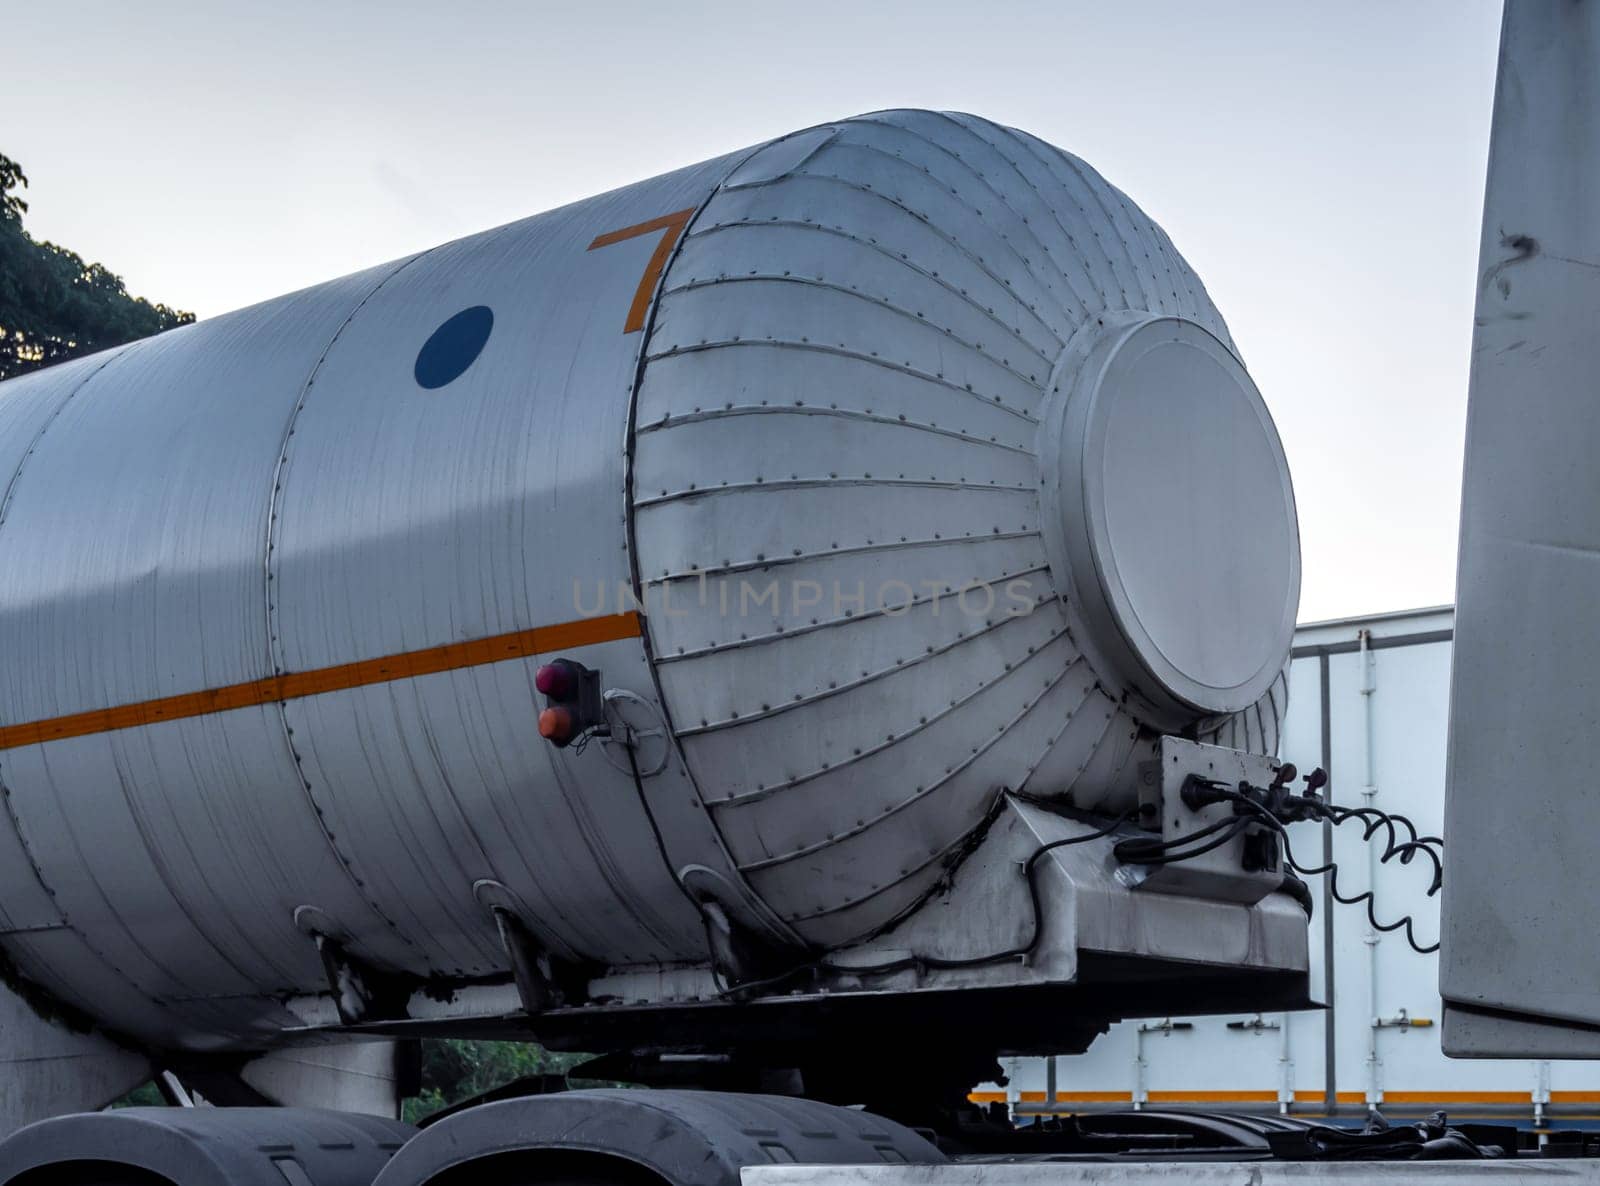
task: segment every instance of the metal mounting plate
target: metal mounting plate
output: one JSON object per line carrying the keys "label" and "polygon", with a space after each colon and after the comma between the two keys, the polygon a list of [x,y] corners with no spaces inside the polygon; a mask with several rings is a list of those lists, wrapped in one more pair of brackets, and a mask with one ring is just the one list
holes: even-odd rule
{"label": "metal mounting plate", "polygon": [[[1261,787],[1271,783],[1280,765],[1275,758],[1192,742],[1176,737],[1164,737],[1159,744],[1157,761],[1146,763],[1141,770],[1140,801],[1159,810],[1161,840],[1171,842],[1213,824],[1236,818],[1232,804],[1217,803],[1195,811],[1183,802],[1182,789],[1190,774],[1236,786],[1242,780]],[[1282,884],[1281,853],[1274,868],[1246,873],[1243,861],[1248,834],[1241,834],[1226,844],[1190,859],[1159,866],[1149,866],[1135,888],[1145,891],[1255,904]]]}

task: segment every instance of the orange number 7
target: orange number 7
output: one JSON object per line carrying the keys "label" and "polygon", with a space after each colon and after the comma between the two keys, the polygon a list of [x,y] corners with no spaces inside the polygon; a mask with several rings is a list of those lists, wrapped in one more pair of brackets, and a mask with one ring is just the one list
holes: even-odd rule
{"label": "orange number 7", "polygon": [[636,237],[659,231],[663,233],[647,264],[630,306],[624,328],[625,335],[643,329],[649,303],[657,282],[672,250],[694,212],[692,207],[598,236],[589,244],[589,251]]}

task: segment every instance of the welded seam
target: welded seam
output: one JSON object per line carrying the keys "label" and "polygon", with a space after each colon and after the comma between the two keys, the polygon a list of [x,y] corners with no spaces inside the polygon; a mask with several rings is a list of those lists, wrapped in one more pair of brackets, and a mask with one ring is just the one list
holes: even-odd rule
{"label": "welded seam", "polygon": [[[1126,749],[1106,773],[1102,786],[1115,787],[1137,748],[1138,727],[1135,723],[1134,731],[1129,735],[1129,743]],[[1074,783],[1084,772],[1112,731],[1112,724],[1122,710],[1120,705],[1108,699],[1112,709],[1106,714],[1106,722],[1096,747],[1080,766],[1074,777]]]}
{"label": "welded seam", "polygon": [[[786,284],[815,288],[863,302],[873,308],[888,311],[920,327],[932,330],[970,351],[986,364],[1009,373],[1022,383],[1037,385],[1040,381],[1037,375],[1024,373],[1011,364],[1008,358],[991,353],[982,343],[965,338],[950,328],[942,326],[921,312],[900,306],[887,297],[874,296],[856,286],[837,283],[823,278],[780,273],[747,272],[739,275],[726,275],[691,280],[664,291],[663,297],[721,286],[755,283]],[[1039,368],[1047,373],[1052,360],[1029,345],[1028,349],[1043,365]]]}
{"label": "welded seam", "polygon": [[[964,834],[915,865],[908,868],[892,880],[860,897],[806,914],[793,915],[789,918],[797,924],[811,921],[856,908],[905,882],[958,849],[967,841],[968,835]],[[926,902],[927,894],[897,914],[890,923],[878,928],[870,935],[849,945],[857,947],[890,930]],[[1077,706],[1068,714],[1069,721],[1076,718],[1097,690],[1097,686],[1091,686]],[[1110,723],[1109,716],[1100,734],[1102,741]],[[1101,743],[1098,739],[1090,749],[1091,754]],[[1043,753],[1034,768],[1043,761]],[[1066,730],[1064,726],[1057,738]],[[1079,773],[1085,767],[1080,764]]]}
{"label": "welded seam", "polygon": [[[975,225],[984,229],[1002,252],[1009,252],[1022,267],[1022,273],[1033,285],[1043,288],[1038,300],[1062,312],[1062,303],[1054,285],[1039,274],[1032,262],[1009,236],[999,230],[969,199],[935,177],[929,169],[870,143],[839,141],[830,147],[836,150],[848,149],[877,156],[912,173],[921,182],[939,190],[941,198],[953,198],[976,218]],[[1036,304],[1022,300],[1031,311],[1038,313]],[[1009,280],[1004,280],[1005,287],[1015,295],[1016,291]],[[1009,210],[1004,199],[995,199]]]}
{"label": "welded seam", "polygon": [[[364,307],[391,279],[415,262],[432,253],[437,247],[403,260],[379,279],[348,313],[328,341],[309,371],[287,420],[271,480],[263,558],[263,568],[269,654],[275,676],[284,674],[278,631],[275,592],[275,556],[282,484],[287,479],[290,443],[295,434],[297,423],[320,369],[345,330]],[[360,898],[403,944],[419,952],[423,950],[382,907],[336,840],[306,774],[284,701],[275,701],[275,710],[307,804],[317,827]]]}
{"label": "welded seam", "polygon": [[[752,791],[735,792],[710,803],[713,808],[745,806],[859,763],[885,751],[908,738],[923,732],[970,703],[1023,664],[1025,659],[1008,667],[993,679],[980,682],[977,686],[936,712],[920,718],[917,724],[891,735],[883,741],[857,751],[848,757],[778,783],[758,787]],[[1029,656],[1059,641],[1063,634],[1058,633],[1045,643],[1029,648]],[[1064,673],[1085,662],[1079,653],[1066,666]]]}
{"label": "welded seam", "polygon": [[[134,992],[157,1008],[161,1008],[160,998],[146,989],[88,938],[88,934],[71,921],[46,877],[29,841],[20,817],[12,801],[12,792],[9,782],[4,776],[4,763],[0,761],[0,797],[9,821],[39,886],[49,898],[64,928],[73,933],[88,951],[128,985]],[[0,502],[0,530],[8,520],[15,492],[28,459],[32,457],[46,431],[53,425],[63,409],[86,385],[129,348],[125,346],[109,352],[107,357],[63,397],[38,428],[10,478]]]}
{"label": "welded seam", "polygon": [[1037,529],[1024,528],[1017,531],[977,534],[970,532],[948,536],[937,534],[931,538],[878,543],[868,539],[864,544],[831,548],[826,551],[796,552],[788,556],[762,557],[704,568],[693,568],[676,572],[665,569],[660,577],[648,579],[650,584],[700,580],[754,570],[803,564],[832,557],[856,555],[930,547],[948,546],[976,539],[991,540],[1006,540],[1039,537],[1040,533]]}
{"label": "welded seam", "polygon": [[1003,442],[992,436],[986,439],[963,430],[942,427],[935,423],[913,420],[903,415],[890,416],[864,411],[794,401],[790,404],[766,403],[751,405],[736,405],[686,413],[663,413],[661,418],[639,427],[636,434],[643,435],[686,424],[692,424],[750,415],[788,415],[833,417],[935,434],[963,442],[1013,453],[1032,459],[1036,457],[1033,446]]}
{"label": "welded seam", "polygon": [[[1109,182],[1105,182],[1116,195],[1129,222],[1136,226],[1142,238],[1153,244],[1162,262],[1155,274],[1157,282],[1170,292],[1174,306],[1173,312],[1180,316],[1188,316],[1191,309],[1198,309],[1190,279],[1192,273],[1153,218],[1137,207],[1121,189]],[[1182,279],[1185,291],[1182,297],[1174,287],[1167,287],[1169,283],[1174,283]],[[1160,299],[1165,302],[1166,296],[1164,291]],[[1152,269],[1156,263],[1152,258]]]}
{"label": "welded seam", "polygon": [[[830,951],[828,955],[837,955],[860,948],[891,932],[944,890],[965,858],[964,850],[974,850],[997,819],[1007,799],[1003,787],[991,807],[975,827],[959,834],[956,838],[926,857],[909,866],[882,885],[872,887],[863,895],[835,906],[823,907],[809,913],[790,916],[797,925],[858,908],[913,879],[935,864],[950,860],[953,854],[959,858],[912,900],[866,934]],[[843,973],[852,970],[842,966],[831,969]]]}
{"label": "welded seam", "polygon": [[[639,410],[647,368],[652,358],[649,351],[661,305],[660,295],[697,224],[723,190],[725,180],[764,150],[791,137],[781,137],[754,148],[739,157],[711,187],[685,223],[663,264],[648,303],[630,380],[624,442],[623,515],[623,546],[635,591],[642,598],[645,585],[639,557],[638,516],[633,503],[637,464],[637,434]],[[711,841],[731,884],[739,891],[743,904],[776,936],[803,950],[807,944],[738,871],[737,863],[720,829],[711,824]],[[648,626],[640,631],[640,645],[660,712],[685,779],[703,807],[703,797],[697,776],[677,740],[670,701],[665,693],[657,666],[652,634]],[[666,870],[680,889],[683,885],[674,869]],[[640,804],[648,814],[651,810],[647,796],[641,795]],[[798,135],[815,130],[810,128],[791,134]]]}
{"label": "welded seam", "polygon": [[[1077,717],[1084,707],[1094,696],[1099,695],[1110,709],[1105,713],[1099,732],[1092,743],[1083,750],[1084,756],[1073,773],[1069,786],[1062,789],[1069,790],[1073,788],[1105,741],[1119,712],[1117,702],[1111,698],[1097,681],[1086,692],[1084,699],[1074,711],[1073,716]],[[1052,742],[1051,747],[1062,737],[1071,722],[1067,721]],[[1030,770],[1027,778],[1031,779],[1043,761],[1044,754]],[[1076,804],[1081,808],[1091,810],[1102,805],[1099,799],[1094,805]],[[1026,778],[1018,789],[1026,788]]]}
{"label": "welded seam", "polygon": [[[1104,293],[1099,290],[1092,271],[1086,267],[1088,260],[1079,239],[1062,219],[1060,210],[1043,189],[1020,166],[1017,160],[1005,151],[1001,145],[982,133],[978,127],[966,121],[972,117],[946,111],[933,113],[962,132],[974,142],[990,152],[1029,190],[1044,209],[1065,241],[1066,251],[1091,283],[1092,300],[1082,295],[1071,279],[1072,272],[1051,256],[1053,262],[1062,272],[1082,309],[1084,319],[1091,318],[1104,308]],[[980,120],[983,125],[1005,133],[1003,126]],[[1087,212],[1075,198],[1075,203],[1087,226]],[[1049,180],[1055,183],[1054,175],[1045,170]]]}
{"label": "welded seam", "polygon": [[[741,870],[747,873],[757,872],[819,852],[866,832],[933,794],[971,767],[1018,724],[1064,680],[1072,668],[1068,665],[1062,668],[1038,695],[1025,702],[1024,706],[981,744],[972,748],[970,753],[961,761],[947,768],[945,774],[917,790],[911,795],[891,805],[865,822],[833,834],[823,839],[787,852],[740,865]],[[1053,637],[1026,659],[1013,665],[1005,674],[1020,670],[1031,659],[1044,652],[1050,644],[1064,637],[1064,632],[1057,632]],[[904,870],[902,876],[909,876],[909,870]],[[991,687],[1001,681],[991,681]]]}
{"label": "welded seam", "polygon": [[999,132],[1002,139],[1023,149],[1026,157],[1043,172],[1043,180],[1060,191],[1077,210],[1081,233],[1074,233],[1063,220],[1060,207],[1044,197],[1045,191],[1023,168],[1021,162],[1006,151],[1001,142],[992,139],[975,126],[946,113],[948,118],[967,131],[976,141],[989,147],[1031,189],[1038,195],[1096,287],[1097,307],[1086,308],[1086,317],[1092,317],[1113,306],[1106,293],[1100,286],[1084,240],[1093,240],[1094,250],[1104,263],[1107,278],[1121,290],[1124,286],[1115,264],[1096,230],[1088,209],[1083,202],[1039,156],[1020,140],[1013,129],[981,120],[982,126]]}
{"label": "welded seam", "polygon": [[986,396],[976,391],[972,384],[959,384],[945,378],[942,373],[928,372],[843,346],[836,347],[804,340],[768,339],[748,339],[736,337],[675,346],[649,356],[646,362],[721,349],[756,347],[822,353],[850,359],[905,374],[967,394],[987,405],[1004,411],[1035,426],[1040,422],[1032,413],[1004,402],[1001,396]]}
{"label": "welded seam", "polygon": [[[1043,763],[1078,717],[1082,709],[1093,697],[1096,692],[1104,693],[1098,678],[1086,657],[1080,653],[1072,664],[1083,663],[1091,678],[1081,701],[1064,719],[1034,762],[1028,766],[1016,789],[1020,793],[1037,793],[1027,791],[1028,785]],[[1068,785],[1056,788],[1062,792],[1069,792],[1095,755],[1101,742],[1097,741],[1095,745],[1086,750]],[[1109,720],[1117,710],[1114,706],[1113,712],[1107,714],[1107,724],[1102,728],[1101,741],[1109,730]]]}
{"label": "welded seam", "polygon": [[[981,304],[966,290],[912,261],[906,254],[893,251],[874,240],[847,230],[842,226],[832,226],[804,219],[772,216],[767,218],[744,217],[715,223],[691,236],[698,241],[726,231],[747,231],[767,228],[797,230],[824,234],[844,239],[868,251],[882,256],[893,264],[937,285],[963,302],[979,316],[987,319],[1010,335],[1020,345],[1048,362],[1050,355],[1023,336],[1020,327],[1009,324],[989,307]],[[1014,299],[1015,307],[1028,315],[1059,349],[1062,339],[1055,329],[1034,310]]]}
{"label": "welded seam", "polygon": [[[904,213],[926,230],[945,243],[986,275],[1019,307],[1037,316],[1037,311],[1018,293],[1007,279],[996,272],[978,255],[937,226],[929,217],[896,198],[866,185],[838,175],[801,171],[782,178],[783,183],[807,181],[844,188],[884,203]],[[1052,336],[1060,338],[1051,328]]]}
{"label": "welded seam", "polygon": [[[1029,152],[1067,192],[1071,192],[1075,182],[1078,189],[1087,194],[1104,218],[1104,224],[1117,240],[1121,249],[1115,260],[1107,253],[1108,260],[1112,260],[1113,274],[1117,274],[1117,262],[1121,263],[1122,271],[1131,275],[1138,289],[1139,307],[1148,310],[1151,303],[1146,278],[1139,264],[1126,250],[1128,236],[1123,234],[1114,211],[1107,205],[1105,191],[1111,188],[1108,182],[1079,158],[1012,128],[1004,128],[1011,138],[1026,146]],[[1065,166],[1071,176],[1070,181],[1051,165],[1052,159]],[[1123,284],[1125,299],[1130,296]],[[1045,148],[1053,156],[1046,156]]]}
{"label": "welded seam", "polygon": [[666,490],[659,495],[635,499],[635,508],[649,508],[682,501],[688,501],[726,494],[747,494],[760,491],[789,491],[851,487],[962,490],[996,493],[1033,493],[1033,485],[1003,485],[991,480],[986,484],[943,479],[877,478],[867,474],[860,477],[799,478],[766,480],[760,478],[744,482],[721,482],[717,485],[693,486],[676,491]]}
{"label": "welded seam", "polygon": [[[1107,279],[1117,287],[1120,301],[1113,301],[1109,292],[1101,291],[1102,309],[1128,307],[1130,299],[1126,282],[1096,226],[1089,207],[1085,204],[1080,181],[1079,192],[1046,161],[1033,146],[1012,128],[990,124],[1004,142],[1014,145],[1022,151],[1024,157],[1039,169],[1047,182],[1060,188],[1064,196],[1070,199],[1077,209],[1087,236],[1091,240],[1105,267]],[[1023,165],[1001,147],[1001,143],[991,140],[974,129],[975,134],[990,144],[1021,173]],[[1088,253],[1083,250],[1083,237],[1074,235],[1073,241],[1082,254],[1085,264],[1089,263]],[[1101,215],[1109,230],[1111,220],[1102,207]]]}
{"label": "welded seam", "polygon": [[[947,156],[982,184],[992,197],[1020,223],[1056,272],[1085,317],[1092,316],[1091,305],[1078,291],[1070,271],[1057,259],[1056,254],[1034,226],[1030,219],[1013,205],[1011,198],[993,185],[986,174],[964,156],[915,128],[879,119],[865,121],[908,136]],[[984,146],[1012,167],[1042,207],[1054,216],[1054,209],[1035,186],[1001,153],[991,144],[947,112],[937,111],[929,113],[967,135],[969,139]],[[1068,235],[1068,248],[1076,249]],[[930,169],[924,169],[931,178],[935,176]],[[1059,310],[1064,313],[1069,311],[1063,307]]]}
{"label": "welded seam", "polygon": [[[827,689],[750,712],[677,730],[676,736],[682,738],[709,733],[756,721],[766,720],[798,708],[819,702],[908,670],[994,631],[1011,622],[1028,620],[1031,615],[1014,614],[987,621],[982,627],[960,633],[953,639],[935,646],[929,646],[913,657],[866,673],[852,680],[832,682]],[[1038,646],[1043,647],[1059,637],[1059,633]]]}
{"label": "welded seam", "polygon": [[992,587],[1000,583],[1048,572],[1048,563],[1041,563],[988,578],[974,578],[962,585],[890,605],[886,605],[854,614],[845,614],[767,633],[691,649],[681,649],[670,655],[658,657],[657,663],[688,661],[759,646],[883,616],[897,616],[918,607],[956,596],[956,587],[962,590]]}

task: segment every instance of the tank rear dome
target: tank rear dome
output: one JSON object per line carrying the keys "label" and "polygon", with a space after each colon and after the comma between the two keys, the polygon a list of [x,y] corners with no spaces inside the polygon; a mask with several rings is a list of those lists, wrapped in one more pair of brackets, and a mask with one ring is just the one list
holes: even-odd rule
{"label": "tank rear dome", "polygon": [[692,777],[739,867],[779,916],[816,943],[847,942],[891,921],[927,894],[1004,789],[1101,810],[1131,802],[1134,768],[1160,733],[1181,731],[1262,752],[1276,749],[1299,586],[1298,534],[1288,468],[1271,420],[1203,286],[1159,227],[1083,162],[1030,136],[965,115],[889,112],[797,133],[748,157],[694,216],[661,283],[635,396],[631,506],[634,560],[648,600],[648,639],[666,707]]}

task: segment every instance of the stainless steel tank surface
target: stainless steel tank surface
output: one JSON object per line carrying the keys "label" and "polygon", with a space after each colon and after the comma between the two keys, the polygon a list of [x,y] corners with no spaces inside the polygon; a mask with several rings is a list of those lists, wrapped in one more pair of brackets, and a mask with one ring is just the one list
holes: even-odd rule
{"label": "stainless steel tank surface", "polygon": [[[0,386],[0,939],[9,973],[141,1040],[204,1049],[266,1043],[295,1020],[283,1002],[326,987],[316,934],[377,967],[453,981],[506,973],[492,906],[512,911],[549,951],[616,967],[704,964],[707,934],[685,886],[769,933],[824,948],[879,930],[927,894],[1004,788],[1100,811],[1131,803],[1133,765],[1165,731],[1267,752],[1276,746],[1299,583],[1297,527],[1287,465],[1269,416],[1204,288],[1158,226],[1081,161],[1026,134],[966,115],[894,110],[822,126]],[[637,779],[616,739],[557,750],[538,735],[534,668],[559,654],[601,671],[610,713],[636,730]]]}

